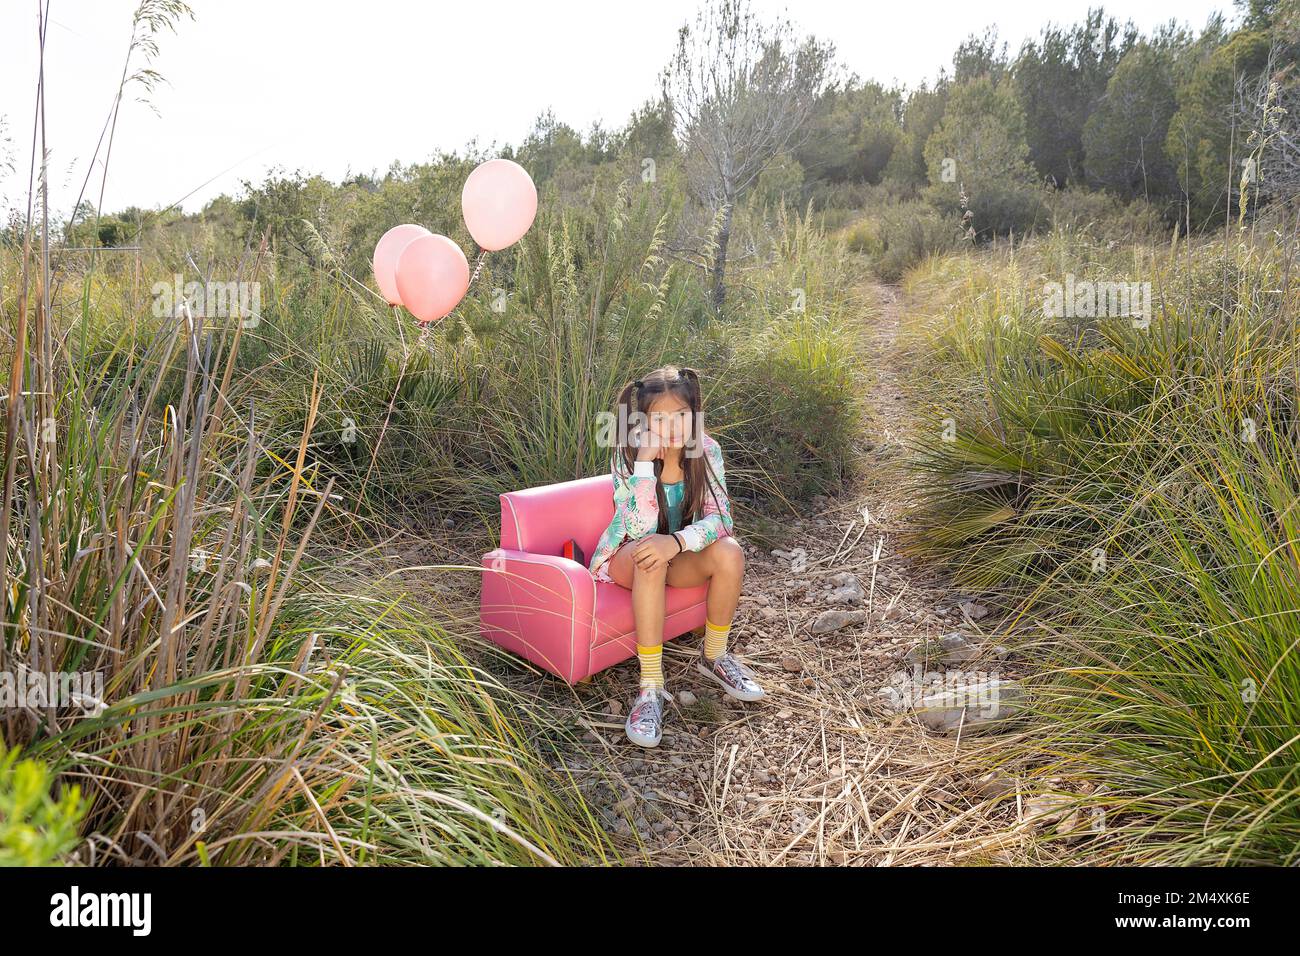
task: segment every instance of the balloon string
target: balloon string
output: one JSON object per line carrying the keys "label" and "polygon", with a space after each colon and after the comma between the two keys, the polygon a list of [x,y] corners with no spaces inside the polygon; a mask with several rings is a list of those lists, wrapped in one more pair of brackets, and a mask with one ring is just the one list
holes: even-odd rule
{"label": "balloon string", "polygon": [[469,285],[471,288],[482,269],[485,262],[487,251],[481,249],[476,260],[475,267],[469,281]]}
{"label": "balloon string", "polygon": [[[431,353],[434,349],[432,334],[435,321],[427,323],[420,323],[421,331],[416,343],[417,348],[428,348]],[[469,281],[469,286],[473,285],[485,264],[487,251],[481,249],[474,265],[475,267]]]}

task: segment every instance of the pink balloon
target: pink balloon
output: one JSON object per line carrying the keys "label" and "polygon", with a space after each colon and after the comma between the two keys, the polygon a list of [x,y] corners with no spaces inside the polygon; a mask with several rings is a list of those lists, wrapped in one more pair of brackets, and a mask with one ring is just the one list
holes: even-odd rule
{"label": "pink balloon", "polygon": [[463,298],[468,290],[470,275],[469,264],[463,252],[455,242],[443,235],[430,234],[410,242],[398,258],[396,270],[396,284],[403,305],[422,323],[435,321],[450,313]]}
{"label": "pink balloon", "polygon": [[513,161],[499,158],[481,163],[468,177],[462,192],[462,205],[464,220],[471,235],[482,249],[490,251],[500,250],[518,241],[530,228],[536,215],[538,200],[536,188],[527,171]]}
{"label": "pink balloon", "polygon": [[403,251],[412,241],[433,234],[428,230],[415,224],[404,224],[392,228],[383,235],[375,247],[373,262],[373,268],[375,279],[381,293],[390,305],[402,305],[396,282],[396,268],[398,259]]}

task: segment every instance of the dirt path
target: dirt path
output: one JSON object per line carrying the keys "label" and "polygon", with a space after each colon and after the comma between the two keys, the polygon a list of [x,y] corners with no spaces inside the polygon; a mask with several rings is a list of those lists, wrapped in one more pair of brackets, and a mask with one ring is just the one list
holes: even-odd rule
{"label": "dirt path", "polygon": [[[747,545],[746,585],[732,635],[770,693],[766,702],[748,705],[732,701],[694,673],[695,638],[666,645],[666,682],[678,701],[670,707],[660,748],[645,752],[626,741],[622,720],[636,680],[635,662],[619,665],[570,692],[549,679],[519,674],[519,689],[542,695],[581,731],[581,749],[563,759],[630,854],[660,864],[907,864],[1010,859],[1016,804],[991,800],[997,782],[976,780],[968,761],[978,744],[925,732],[911,715],[895,716],[878,694],[894,673],[912,669],[907,652],[954,629],[977,636],[980,628],[957,609],[959,597],[897,555],[895,542],[908,517],[897,465],[907,426],[906,403],[895,361],[902,306],[896,289],[875,285],[864,288],[864,338],[875,377],[865,401],[870,476],[852,495],[794,521],[789,545],[773,553]],[[814,618],[832,607],[864,611],[865,620],[822,635],[811,632]],[[866,598],[856,605],[832,605],[827,599],[846,573],[860,582]]]}

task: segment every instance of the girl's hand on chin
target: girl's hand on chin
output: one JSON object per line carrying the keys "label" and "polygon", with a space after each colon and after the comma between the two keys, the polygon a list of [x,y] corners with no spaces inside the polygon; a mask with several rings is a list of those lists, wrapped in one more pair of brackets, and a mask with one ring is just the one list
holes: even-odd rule
{"label": "girl's hand on chin", "polygon": [[636,456],[637,460],[651,460],[660,459],[664,457],[665,446],[658,437],[651,434],[641,436]]}

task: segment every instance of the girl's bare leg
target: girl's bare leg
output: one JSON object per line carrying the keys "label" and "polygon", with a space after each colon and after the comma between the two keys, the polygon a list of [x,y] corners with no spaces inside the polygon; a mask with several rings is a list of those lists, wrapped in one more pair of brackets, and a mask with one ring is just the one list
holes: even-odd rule
{"label": "girl's bare leg", "polygon": [[702,674],[718,682],[729,696],[742,701],[756,701],[765,698],[765,692],[757,682],[752,672],[727,651],[727,638],[738,601],[744,570],[744,551],[733,537],[725,537],[699,551],[680,554],[670,562],[667,583],[675,587],[691,587],[709,581],[705,638],[697,668]]}
{"label": "girl's bare leg", "polygon": [[631,590],[638,647],[655,647],[663,644],[666,593],[665,589],[668,569],[663,568],[653,571],[645,571],[633,561],[632,553],[634,542],[628,542],[621,547],[610,560],[610,575],[616,583]]}
{"label": "girl's bare leg", "polygon": [[667,566],[648,572],[633,561],[632,552],[636,542],[629,542],[621,547],[610,560],[610,575],[615,582],[631,590],[637,642],[637,657],[640,674],[639,690],[629,709],[625,727],[628,738],[634,743],[648,748],[659,745],[663,729],[665,688],[662,647],[664,635]]}
{"label": "girl's bare leg", "polygon": [[708,620],[718,626],[728,626],[733,619],[739,599],[744,572],[745,560],[742,548],[735,538],[728,536],[719,539],[698,552],[683,552],[672,559],[668,568],[666,583],[670,586],[687,588],[709,583],[706,607]]}

